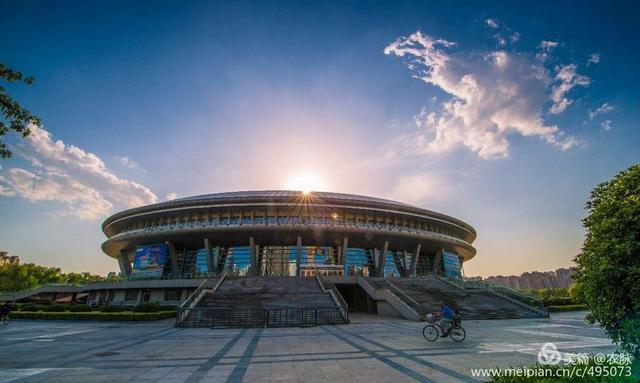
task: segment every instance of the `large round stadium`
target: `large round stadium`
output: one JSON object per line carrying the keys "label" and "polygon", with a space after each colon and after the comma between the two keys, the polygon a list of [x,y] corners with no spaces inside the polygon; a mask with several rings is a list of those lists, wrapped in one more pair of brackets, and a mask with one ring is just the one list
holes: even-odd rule
{"label": "large round stadium", "polygon": [[306,326],[350,323],[349,314],[356,312],[409,319],[422,320],[427,312],[437,311],[443,301],[469,319],[514,318],[549,316],[540,302],[515,290],[465,278],[463,264],[475,256],[476,250],[472,245],[477,235],[472,226],[456,218],[399,202],[367,196],[337,193],[271,190],[231,192],[188,197],[122,211],[106,219],[102,227],[107,238],[101,247],[105,253],[118,261],[121,275],[108,281],[87,283],[82,286],[46,286],[13,298],[13,300],[75,300],[81,297],[90,305],[143,307],[147,304],[177,307],[176,327],[263,327]]}
{"label": "large round stadium", "polygon": [[476,250],[471,246],[477,234],[470,225],[456,218],[399,202],[365,196],[339,193],[274,190],[270,191],[247,191],[211,194],[178,199],[123,211],[108,218],[102,227],[107,239],[102,246],[104,252],[119,261],[121,272],[127,279],[146,278],[185,278],[204,277],[222,272],[238,276],[327,276],[404,277],[440,272],[454,277],[460,275],[462,263],[474,257]]}

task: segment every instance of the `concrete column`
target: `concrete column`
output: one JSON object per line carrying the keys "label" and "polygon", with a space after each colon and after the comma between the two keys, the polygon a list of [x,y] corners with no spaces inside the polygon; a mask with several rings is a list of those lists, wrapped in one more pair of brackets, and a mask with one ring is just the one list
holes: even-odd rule
{"label": "concrete column", "polygon": [[257,270],[257,263],[258,265],[257,259],[257,255],[255,249],[255,244],[254,237],[250,237],[249,240],[249,244],[251,255],[251,275],[256,276],[258,275]]}
{"label": "concrete column", "polygon": [[412,257],[411,264],[409,271],[409,276],[414,275],[415,275],[417,271],[417,267],[418,259],[420,252],[421,248],[421,244],[418,244],[416,247]]}
{"label": "concrete column", "polygon": [[301,276],[301,268],[302,248],[302,240],[301,236],[297,236],[296,253],[296,276]]}
{"label": "concrete column", "polygon": [[347,256],[348,242],[348,238],[345,237],[343,240],[342,249],[341,260],[343,267],[343,275],[346,276],[348,275]]}
{"label": "concrete column", "polygon": [[220,255],[220,246],[216,246],[215,253],[213,256],[212,265],[213,263],[213,271],[217,273],[219,269]]}
{"label": "concrete column", "polygon": [[435,274],[439,274],[441,269],[442,269],[442,250],[438,250],[435,255],[433,265],[432,273]]}
{"label": "concrete column", "polygon": [[384,268],[386,261],[386,257],[388,249],[389,243],[388,241],[385,241],[381,252],[379,255],[379,259],[378,264],[379,266],[377,272],[377,276],[380,277],[384,277]]}
{"label": "concrete column", "polygon": [[204,240],[204,245],[206,256],[208,276],[212,276],[215,271],[213,266],[211,248],[210,240],[206,237]]}
{"label": "concrete column", "polygon": [[122,275],[124,280],[126,280],[130,279],[131,275],[131,265],[129,261],[128,256],[125,250],[121,250],[119,256],[117,257],[120,269]]}
{"label": "concrete column", "polygon": [[177,256],[175,248],[175,244],[172,242],[167,241],[166,244],[168,245],[169,253],[170,258],[172,267],[172,273],[174,277],[177,277],[180,271],[179,269],[178,271],[178,263]]}
{"label": "concrete column", "polygon": [[255,247],[254,252],[256,255],[256,276],[261,276],[260,257],[261,259],[260,250],[260,245],[256,244]]}
{"label": "concrete column", "polygon": [[406,251],[403,251],[402,254],[402,265],[401,276],[407,277],[409,273],[408,254]]}

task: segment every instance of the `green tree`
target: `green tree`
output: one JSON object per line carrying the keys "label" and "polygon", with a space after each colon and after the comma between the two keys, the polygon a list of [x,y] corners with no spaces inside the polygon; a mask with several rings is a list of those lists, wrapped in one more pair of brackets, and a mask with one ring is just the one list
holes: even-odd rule
{"label": "green tree", "polygon": [[25,289],[33,288],[46,283],[60,283],[81,284],[87,282],[106,280],[103,277],[85,272],[81,273],[62,273],[61,268],[41,266],[31,263],[25,264],[10,264],[0,267],[0,291],[17,291]]}
{"label": "green tree", "polygon": [[573,283],[569,289],[568,292],[569,296],[577,303],[583,303],[584,301],[583,291],[582,286],[580,283]]}
{"label": "green tree", "polygon": [[[26,138],[30,133],[29,124],[41,125],[40,119],[32,114],[11,97],[3,86],[0,86],[0,112],[2,115],[0,118],[0,138],[12,130]],[[11,69],[0,63],[0,80],[10,83],[19,82],[29,85],[33,84],[35,80],[30,76],[25,76],[20,72]],[[10,158],[12,154],[4,142],[0,139],[0,158]]]}
{"label": "green tree", "polygon": [[587,232],[581,253],[575,259],[577,266],[574,277],[576,282],[580,284],[581,294],[590,311],[588,318],[592,323],[598,323],[603,327],[614,342],[621,345],[624,350],[640,358],[640,171],[640,165],[635,165],[619,173],[612,179],[599,185],[592,191],[586,206],[589,215],[582,221]]}

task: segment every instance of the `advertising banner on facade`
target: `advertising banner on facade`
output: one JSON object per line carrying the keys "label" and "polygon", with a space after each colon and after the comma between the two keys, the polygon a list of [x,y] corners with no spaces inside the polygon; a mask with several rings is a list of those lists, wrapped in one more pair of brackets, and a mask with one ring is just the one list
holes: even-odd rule
{"label": "advertising banner on facade", "polygon": [[444,265],[445,275],[449,277],[460,278],[461,276],[461,268],[459,256],[455,253],[445,252],[443,254],[443,261]]}
{"label": "advertising banner on facade", "polygon": [[132,272],[132,278],[158,278],[162,276],[165,265],[169,257],[168,254],[168,244],[157,244],[155,245],[150,245],[140,246],[137,248],[134,260]]}

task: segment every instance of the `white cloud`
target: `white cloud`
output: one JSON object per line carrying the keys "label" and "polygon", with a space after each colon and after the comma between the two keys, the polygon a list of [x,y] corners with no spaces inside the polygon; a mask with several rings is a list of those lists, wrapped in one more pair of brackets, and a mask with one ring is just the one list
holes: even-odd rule
{"label": "white cloud", "polygon": [[[550,89],[554,82],[547,69],[530,55],[500,50],[483,54],[484,60],[475,60],[476,54],[449,54],[446,50],[456,44],[449,41],[433,38],[418,31],[408,37],[400,38],[386,47],[383,53],[404,58],[414,77],[439,88],[451,96],[435,111],[424,111],[416,117],[419,132],[411,137],[409,146],[417,147],[424,152],[437,152],[447,150],[459,144],[465,146],[483,158],[502,158],[508,156],[509,135],[536,136],[565,150],[577,144],[577,140],[564,134],[557,126],[546,124],[542,116],[543,107],[549,102]],[[558,93],[564,97],[568,89]]]}
{"label": "white cloud", "polygon": [[587,62],[589,64],[597,64],[601,61],[601,57],[599,53],[592,53],[589,58]]}
{"label": "white cloud", "polygon": [[177,193],[173,192],[166,194],[165,199],[169,201],[169,200],[173,200],[177,198]]}
{"label": "white cloud", "polygon": [[505,46],[509,42],[514,43],[520,40],[521,36],[519,32],[513,30],[503,23],[500,23],[497,19],[489,18],[485,20],[486,26],[496,31],[496,32],[493,36],[497,41],[500,46]]}
{"label": "white cloud", "polygon": [[599,107],[594,111],[589,110],[588,115],[589,115],[589,119],[592,120],[597,116],[606,114],[612,112],[615,108],[616,107],[605,102]]}
{"label": "white cloud", "polygon": [[486,25],[491,28],[498,28],[499,26],[498,21],[495,19],[489,18],[485,20]]}
{"label": "white cloud", "polygon": [[32,202],[51,201],[64,204],[64,209],[59,214],[76,216],[80,218],[93,219],[103,217],[115,207],[133,207],[156,202],[158,197],[148,188],[133,181],[122,179],[109,171],[102,160],[96,155],[73,145],[68,145],[61,141],[52,141],[49,131],[30,125],[31,133],[16,151],[18,155],[30,161],[35,171],[15,168],[0,173],[0,195],[25,198]]}
{"label": "white cloud", "polygon": [[612,127],[612,121],[610,120],[606,120],[601,123],[601,128],[606,131],[610,130]]}
{"label": "white cloud", "polygon": [[569,64],[555,68],[557,73],[555,79],[560,83],[552,87],[552,98],[553,104],[550,110],[551,113],[558,114],[564,111],[567,107],[574,102],[566,96],[569,91],[576,86],[588,86],[590,83],[590,78],[584,75],[581,75],[576,72],[576,64]]}
{"label": "white cloud", "polygon": [[118,156],[114,157],[122,166],[132,170],[146,173],[146,169],[145,169],[137,162],[130,158],[126,156]]}
{"label": "white cloud", "polygon": [[538,45],[539,51],[536,55],[536,57],[542,61],[543,61],[547,60],[550,55],[550,54],[559,44],[558,42],[554,41],[553,41],[544,40]]}

